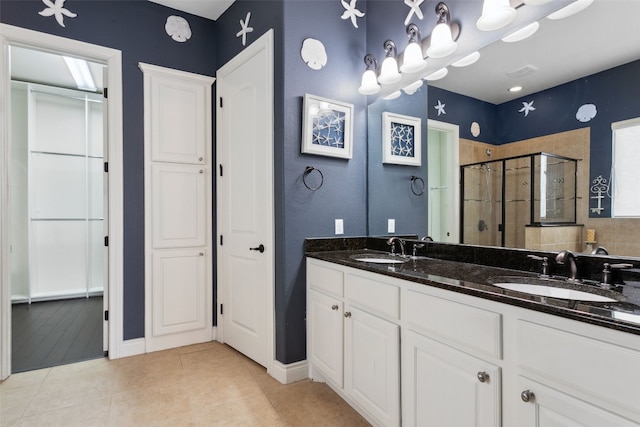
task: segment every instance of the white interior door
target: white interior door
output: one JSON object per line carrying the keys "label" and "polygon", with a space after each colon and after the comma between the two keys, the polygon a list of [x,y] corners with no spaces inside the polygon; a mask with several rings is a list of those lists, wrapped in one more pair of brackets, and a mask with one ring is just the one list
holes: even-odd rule
{"label": "white interior door", "polygon": [[147,352],[207,341],[213,339],[212,268],[212,243],[211,138],[211,87],[213,78],[145,64],[139,64],[144,73],[145,117],[145,337]]}
{"label": "white interior door", "polygon": [[459,220],[460,216],[459,199],[459,126],[433,120],[428,120],[428,142],[427,146],[428,154],[428,204],[429,208],[428,219],[428,233],[436,242],[453,243],[459,243]]}
{"label": "white interior door", "polygon": [[218,180],[218,228],[221,235],[218,256],[218,303],[220,307],[218,321],[219,339],[266,367],[273,359],[273,267],[274,263],[273,210],[273,38],[271,30],[218,70],[218,103],[217,118],[219,175]]}

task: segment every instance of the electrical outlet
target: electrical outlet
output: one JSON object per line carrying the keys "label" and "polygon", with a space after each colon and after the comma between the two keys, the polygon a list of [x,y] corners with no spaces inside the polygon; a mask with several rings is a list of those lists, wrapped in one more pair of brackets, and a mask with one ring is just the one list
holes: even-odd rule
{"label": "electrical outlet", "polygon": [[388,219],[388,233],[395,233],[395,219]]}
{"label": "electrical outlet", "polygon": [[335,233],[336,235],[340,235],[344,234],[344,224],[343,219],[335,219]]}

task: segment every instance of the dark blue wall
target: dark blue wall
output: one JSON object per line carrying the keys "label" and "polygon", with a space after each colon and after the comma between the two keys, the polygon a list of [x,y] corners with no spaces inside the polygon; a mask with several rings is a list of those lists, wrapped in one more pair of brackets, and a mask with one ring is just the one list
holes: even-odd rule
{"label": "dark blue wall", "polygon": [[[177,11],[146,1],[66,1],[64,7],[78,15],[74,18],[64,18],[65,27],[60,27],[53,17],[43,17],[37,13],[46,7],[41,1],[22,0],[18,1],[3,0],[0,4],[0,22],[121,50],[123,66],[123,138],[124,188],[124,339],[144,337],[144,164],[143,75],[137,64],[142,62],[212,76],[217,68],[216,58],[214,25],[212,21]],[[184,43],[175,42],[165,33],[166,18],[174,13],[188,20],[192,31],[192,38]]]}

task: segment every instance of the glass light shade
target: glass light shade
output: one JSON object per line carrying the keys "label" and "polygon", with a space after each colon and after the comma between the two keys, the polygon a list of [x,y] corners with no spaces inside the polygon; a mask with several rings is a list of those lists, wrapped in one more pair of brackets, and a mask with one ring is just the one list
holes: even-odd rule
{"label": "glass light shade", "polygon": [[524,3],[528,5],[534,5],[534,6],[538,5],[542,5],[550,2],[552,0],[524,0]]}
{"label": "glass light shade", "polygon": [[482,15],[478,20],[476,24],[477,28],[483,31],[493,31],[502,28],[512,22],[516,15],[516,10],[510,6],[509,0],[484,0]]}
{"label": "glass light shade", "polygon": [[362,78],[361,85],[358,90],[360,94],[365,95],[372,95],[378,93],[381,89],[377,81],[376,76],[374,70],[369,69],[364,72]]}
{"label": "glass light shade", "polygon": [[511,43],[512,42],[517,42],[525,39],[533,35],[539,28],[539,23],[536,21],[510,34],[502,39],[502,41]]}
{"label": "glass light shade", "polygon": [[410,42],[406,48],[404,54],[404,58],[402,66],[400,67],[400,71],[404,73],[414,73],[420,71],[426,67],[427,63],[424,59],[422,55],[422,49],[420,45],[416,42]]}
{"label": "glass light shade", "polygon": [[418,80],[403,88],[404,92],[409,95],[413,95],[419,88],[423,86],[423,82],[422,80]]}
{"label": "glass light shade", "polygon": [[431,44],[427,51],[427,56],[434,58],[441,58],[450,55],[456,51],[457,47],[457,43],[453,41],[450,26],[444,23],[438,23],[432,32],[431,37]]}
{"label": "glass light shade", "polygon": [[398,71],[397,63],[395,58],[391,57],[386,57],[382,64],[381,69],[380,75],[378,78],[379,83],[384,84],[392,84],[396,83],[400,81],[402,77]]}
{"label": "glass light shade", "polygon": [[476,51],[472,53],[453,63],[451,65],[455,67],[464,67],[472,64],[478,61],[480,57],[480,52]]}
{"label": "glass light shade", "polygon": [[593,0],[577,0],[565,7],[547,16],[550,19],[554,20],[566,18],[575,14],[576,14],[585,9],[593,3]]}
{"label": "glass light shade", "polygon": [[448,73],[448,69],[446,67],[440,69],[429,75],[424,78],[424,80],[431,81],[433,81],[441,79],[445,77]]}

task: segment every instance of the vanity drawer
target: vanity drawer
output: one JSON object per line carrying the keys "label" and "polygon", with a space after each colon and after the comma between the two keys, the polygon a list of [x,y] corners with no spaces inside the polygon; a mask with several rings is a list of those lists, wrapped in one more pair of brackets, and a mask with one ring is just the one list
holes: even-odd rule
{"label": "vanity drawer", "polygon": [[605,402],[617,412],[617,408],[640,415],[640,352],[635,349],[629,348],[589,336],[578,334],[519,319],[517,329],[517,353],[518,367],[537,377],[543,377],[549,385],[553,384],[560,388],[569,387],[572,393],[578,397],[600,403]]}
{"label": "vanity drawer", "polygon": [[364,274],[348,272],[345,277],[346,298],[349,303],[371,313],[393,320],[398,320],[400,317],[400,287],[377,279]]}
{"label": "vanity drawer", "polygon": [[307,261],[307,281],[310,288],[320,291],[324,293],[340,297],[343,297],[344,293],[344,275],[343,271],[331,267],[332,264],[322,261],[309,258]]}
{"label": "vanity drawer", "polygon": [[497,358],[502,358],[502,315],[495,312],[411,290],[407,290],[406,299],[403,303],[403,314],[408,328],[423,335],[439,338],[450,345],[474,354],[480,353]]}

